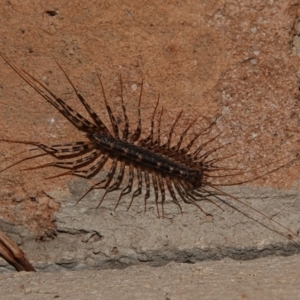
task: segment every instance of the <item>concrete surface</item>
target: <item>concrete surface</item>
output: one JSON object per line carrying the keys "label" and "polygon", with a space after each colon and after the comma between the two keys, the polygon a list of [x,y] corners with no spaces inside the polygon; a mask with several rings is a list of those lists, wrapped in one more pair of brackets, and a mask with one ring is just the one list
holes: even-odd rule
{"label": "concrete surface", "polygon": [[300,281],[299,254],[288,257],[270,257],[247,261],[239,261],[228,259],[217,261],[198,262],[194,264],[171,263],[163,267],[157,268],[142,265],[134,266],[121,270],[100,270],[68,271],[40,273],[20,273],[0,274],[1,299],[11,300],[16,299],[72,299],[76,300],[91,299],[156,299],[160,300],[203,299],[258,299],[262,300],[277,299],[299,299],[300,289]]}
{"label": "concrete surface", "polygon": [[[136,201],[131,210],[127,212],[127,207],[130,199],[124,200],[118,209],[114,211],[115,194],[112,193],[100,208],[96,209],[99,198],[99,193],[95,192],[75,206],[73,199],[77,197],[81,188],[72,181],[70,188],[71,193],[65,195],[64,199],[60,191],[61,209],[55,216],[55,223],[57,227],[57,234],[45,241],[36,241],[34,236],[30,237],[25,228],[15,228],[15,233],[8,235],[19,244],[31,262],[37,270],[48,270],[96,268],[121,268],[142,262],[155,266],[162,266],[170,261],[185,262],[193,262],[207,260],[216,260],[228,257],[241,260],[256,258],[272,255],[290,255],[300,252],[299,237],[294,237],[295,243],[282,236],[276,232],[288,235],[288,231],[232,199],[222,198],[240,210],[243,214],[220,203],[224,211],[208,203],[202,207],[213,214],[213,218],[207,218],[192,206],[185,206],[183,216],[181,216],[177,207],[171,203],[167,204],[166,215],[164,219],[157,218],[155,207],[150,205],[148,211],[144,215],[144,206],[139,204],[142,200]],[[232,194],[266,214],[295,232],[300,228],[300,220],[298,214],[300,210],[299,195],[298,191],[279,191],[268,188],[244,188],[229,189]],[[11,233],[15,227],[8,224],[0,223],[7,232]],[[7,264],[0,262],[0,266],[7,269]],[[53,193],[51,196],[58,198],[58,194]]]}

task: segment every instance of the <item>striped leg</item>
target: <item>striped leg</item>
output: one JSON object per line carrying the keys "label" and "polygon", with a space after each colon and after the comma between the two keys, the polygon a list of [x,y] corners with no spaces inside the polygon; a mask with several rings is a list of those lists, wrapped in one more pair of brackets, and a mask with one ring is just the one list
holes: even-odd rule
{"label": "striped leg", "polygon": [[122,160],[121,165],[119,169],[119,173],[116,180],[113,185],[112,185],[108,188],[108,192],[109,192],[119,189],[119,188],[122,183],[124,176],[126,163],[123,161]]}
{"label": "striped leg", "polygon": [[120,202],[121,198],[125,195],[129,194],[131,192],[133,184],[134,176],[134,170],[132,165],[130,163],[129,168],[129,177],[127,186],[124,188],[123,189],[120,194],[116,205],[115,207],[115,211]]}
{"label": "striped leg", "polygon": [[93,150],[90,154],[80,158],[80,159],[65,161],[61,161],[53,162],[42,165],[37,166],[24,169],[22,170],[32,170],[47,167],[51,167],[49,166],[56,167],[65,169],[74,170],[75,168],[79,168],[88,164],[93,161],[98,157],[101,155],[101,151],[97,150]]}
{"label": "striped leg", "polygon": [[179,151],[182,144],[184,138],[189,129],[192,127],[199,117],[198,115],[188,126],[182,133],[180,136],[180,138],[178,142],[175,146],[170,149],[174,151]]}
{"label": "striped leg", "polygon": [[163,178],[159,175],[157,173],[157,179],[159,187],[161,194],[161,198],[162,196],[161,201],[162,213],[162,217],[164,217],[164,210],[165,194],[165,189],[164,182]]}
{"label": "striped leg", "polygon": [[141,102],[143,87],[143,82],[142,80],[140,94],[138,104],[138,123],[137,127],[135,131],[129,138],[131,142],[134,142],[138,140],[140,136],[141,132],[141,112],[140,105],[141,107]]}
{"label": "striped leg", "polygon": [[174,129],[181,116],[183,111],[180,111],[180,112],[177,116],[174,122],[173,123],[173,124],[169,133],[168,139],[166,144],[162,145],[161,147],[167,150],[169,150],[171,143],[172,136],[174,131]]}
{"label": "striped leg", "polygon": [[144,174],[146,189],[146,191],[144,199],[145,211],[144,211],[146,214],[146,210],[147,200],[150,196],[150,180],[149,173],[146,171],[145,170]]}
{"label": "striped leg", "polygon": [[185,203],[190,204],[192,204],[199,208],[206,216],[210,216],[212,215],[204,211],[200,205],[196,202],[197,200],[194,196],[189,193],[180,185],[176,185],[176,189],[179,195]]}
{"label": "striped leg", "polygon": [[[72,143],[60,144],[48,146],[37,142],[27,141],[10,140],[6,139],[0,139],[0,142],[15,143],[35,146],[43,150],[49,154],[60,154],[68,152],[72,152],[73,153],[91,149],[95,148],[91,141],[85,141]],[[34,148],[30,150],[34,150],[37,148]]]}
{"label": "striped leg", "polygon": [[[142,146],[148,146],[149,150],[154,144],[154,122],[157,109],[159,102],[159,97],[158,95],[158,99],[152,115],[150,129],[150,133],[148,137],[144,139],[141,139],[138,144]],[[149,146],[150,144],[150,148]]]}
{"label": "striped leg", "polygon": [[120,74],[120,79],[121,97],[121,103],[124,119],[124,128],[122,132],[122,139],[126,141],[128,140],[129,130],[129,122],[128,117],[126,112],[126,108],[124,104],[123,93],[123,84],[121,75]]}
{"label": "striped leg", "polygon": [[133,192],[132,196],[131,201],[127,209],[127,211],[129,210],[133,202],[134,198],[139,196],[142,192],[142,174],[140,168],[136,168],[138,181],[138,188]]}
{"label": "striped leg", "polygon": [[122,160],[121,164],[117,178],[113,184],[107,188],[106,189],[105,193],[104,193],[100,202],[102,202],[107,193],[111,192],[118,189],[120,186],[122,182],[124,176],[125,166],[125,162],[123,161]]}
{"label": "striped leg", "polygon": [[197,197],[197,201],[207,201],[211,203],[221,210],[224,211],[224,209],[214,201],[209,197],[211,197],[215,198],[219,201],[218,194],[214,193],[214,192],[201,189],[197,189],[199,190],[193,190],[188,192],[188,193],[193,195]]}
{"label": "striped leg", "polygon": [[[103,154],[97,162],[96,159],[88,169],[78,170],[72,170],[58,174],[53,176],[47,177],[44,179],[49,179],[63,176],[68,175],[74,175],[80,177],[86,178],[90,178],[92,177],[101,170],[109,158],[110,157],[106,154]],[[84,196],[79,199],[81,200]]]}
{"label": "striped leg", "polygon": [[[80,114],[75,111],[60,98],[52,92],[43,84],[36,79],[26,71],[22,70],[22,74],[21,71],[17,71],[20,76],[32,87],[49,103],[52,105],[62,114],[77,128],[82,131],[87,132],[93,132],[98,129],[94,124],[89,121]],[[44,90],[40,89],[41,86]],[[46,91],[50,96],[45,93]],[[27,77],[24,75],[26,73]],[[50,98],[54,98],[54,100]]]}
{"label": "striped leg", "polygon": [[105,92],[103,84],[100,76],[98,72],[97,71],[97,75],[101,86],[102,91],[102,95],[103,95],[106,108],[107,111],[112,125],[114,136],[115,138],[119,137],[119,131],[117,123],[115,118],[112,112],[111,108],[108,103]]}
{"label": "striped leg", "polygon": [[[212,122],[209,126],[209,127],[202,131],[201,131],[195,135],[193,139],[192,138],[188,145],[180,150],[179,153],[182,155],[186,155],[190,150],[194,144],[195,142],[199,137],[209,133],[212,128],[215,124],[215,122]],[[203,144],[199,147],[202,147],[203,149]],[[207,144],[206,142],[205,144]]]}
{"label": "striped leg", "polygon": [[76,88],[65,71],[60,64],[56,61],[57,64],[62,71],[72,87],[77,96],[80,101],[84,106],[91,117],[94,121],[98,128],[98,132],[99,131],[111,136],[111,134],[106,126],[98,116],[95,112],[85,100],[83,97]]}
{"label": "striped leg", "polygon": [[[101,205],[107,192],[107,188],[108,188],[112,180],[116,170],[118,161],[116,157],[112,162],[111,168],[104,180],[101,181],[95,185],[94,184],[94,189],[104,189],[106,190],[101,199],[98,205],[97,204],[97,209]],[[106,183],[103,185],[101,184]]]}
{"label": "striped leg", "polygon": [[163,108],[162,106],[161,111],[159,117],[157,132],[157,139],[152,143],[156,146],[155,147],[159,148],[160,147],[161,139],[161,123],[163,112]]}
{"label": "striped leg", "polygon": [[155,202],[157,210],[158,218],[160,218],[160,215],[158,203],[158,192],[159,186],[158,188],[158,183],[155,173],[152,173],[152,181],[154,189],[155,197]]}
{"label": "striped leg", "polygon": [[43,156],[50,155],[58,159],[63,158],[67,156],[80,155],[85,153],[93,149],[94,145],[90,142],[83,142],[71,143],[56,145],[48,146],[36,142],[26,141],[18,141],[14,140],[0,139],[0,142],[16,143],[35,146],[38,148],[29,149],[29,151],[35,151],[40,149],[46,152],[46,153],[39,154],[24,158],[8,166],[0,171],[0,173],[18,164],[28,160]]}
{"label": "striped leg", "polygon": [[182,216],[183,214],[182,208],[177,198],[171,182],[170,181],[170,180],[167,176],[166,181],[166,183],[170,194],[175,204],[179,207],[181,214]]}

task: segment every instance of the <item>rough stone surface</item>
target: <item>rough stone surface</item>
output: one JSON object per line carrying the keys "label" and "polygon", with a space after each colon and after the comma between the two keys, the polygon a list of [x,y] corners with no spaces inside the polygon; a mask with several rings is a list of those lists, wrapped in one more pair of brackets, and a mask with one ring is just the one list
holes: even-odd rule
{"label": "rough stone surface", "polygon": [[[216,119],[216,132],[223,132],[216,143],[230,145],[220,150],[219,156],[236,155],[225,160],[225,166],[250,171],[244,174],[220,179],[220,184],[248,181],[248,186],[225,190],[283,224],[295,232],[299,229],[299,167],[297,161],[252,183],[252,179],[292,160],[298,152],[299,104],[299,0],[279,1],[153,1],[148,3],[115,1],[104,2],[92,1],[73,1],[69,3],[58,1],[11,1],[4,2],[0,9],[0,51],[21,67],[26,69],[78,110],[82,112],[66,79],[55,63],[54,58],[63,66],[78,88],[101,117],[107,122],[95,69],[100,71],[111,106],[120,114],[118,77],[121,73],[124,83],[125,99],[133,128],[136,121],[136,111],[140,82],[144,79],[142,110],[143,123],[146,132],[158,92],[165,110],[163,121],[164,134],[168,131],[177,113],[183,109],[184,114],[180,128],[198,115],[205,116],[195,128],[195,132]],[[167,218],[158,220],[154,207],[149,206],[145,215],[142,199],[136,200],[130,211],[126,212],[130,197],[121,204],[117,211],[113,210],[118,194],[111,194],[99,209],[95,209],[102,194],[92,193],[78,204],[74,205],[89,185],[89,181],[68,177],[44,180],[56,172],[49,168],[27,171],[20,170],[46,161],[40,159],[26,162],[0,173],[0,225],[2,230],[21,246],[35,266],[41,270],[96,268],[119,268],[139,263],[161,266],[171,261],[184,262],[222,258],[247,259],[271,255],[289,255],[300,251],[297,246],[273,231],[288,232],[235,200],[227,200],[247,215],[241,214],[220,202],[224,212],[210,203],[203,204],[204,208],[213,214],[213,218],[207,218],[194,208],[185,206],[182,218],[172,203],[166,205]],[[17,76],[1,58],[0,95],[0,114],[1,138],[35,141],[50,144],[79,140],[83,137],[58,113]],[[28,147],[0,142],[0,169],[26,156]],[[1,270],[9,270],[8,265],[1,261]],[[250,216],[263,224],[254,222]]]}
{"label": "rough stone surface", "polygon": [[160,268],[155,268],[147,266],[133,266],[123,270],[98,270],[68,271],[41,273],[20,273],[0,274],[1,297],[8,300],[17,299],[73,299],[77,300],[88,299],[170,299],[174,300],[181,299],[286,299],[299,299],[300,270],[294,266],[299,264],[299,255],[294,256],[283,258],[271,257],[248,261],[236,261],[228,259],[214,262],[210,261],[200,262],[193,264],[172,263]]}
{"label": "rough stone surface", "polygon": [[[61,210],[55,215],[56,237],[50,240],[37,242],[25,236],[26,243],[15,234],[11,235],[14,239],[22,244],[22,248],[28,255],[32,264],[39,270],[47,270],[95,268],[122,268],[135,264],[144,263],[153,266],[163,266],[171,261],[184,262],[192,262],[210,260],[217,260],[227,257],[239,260],[245,260],[272,255],[282,255],[286,256],[299,253],[300,247],[272,230],[287,233],[284,229],[271,223],[250,210],[246,216],[229,208],[222,211],[216,207],[212,212],[214,218],[205,218],[195,207],[188,207],[182,217],[174,205],[171,204],[165,219],[158,219],[155,213],[155,207],[149,209],[146,214],[139,203],[134,204],[131,210],[127,211],[128,203],[124,202],[117,211],[113,210],[116,196],[112,193],[101,209],[94,209],[98,202],[97,194],[91,197],[75,206],[71,200],[75,195],[61,195]],[[280,222],[290,228],[299,228],[298,212],[300,208],[297,199],[300,194],[296,191],[277,191],[270,188],[245,188],[230,190],[231,194],[243,199],[260,211],[271,216],[277,216],[280,212],[280,217],[276,217],[276,221]],[[4,271],[7,264],[1,264]],[[8,225],[7,232],[12,231]],[[248,217],[256,218],[257,222]],[[281,206],[275,206],[279,201]],[[204,209],[210,209],[208,204]],[[228,202],[235,205],[233,200]]]}

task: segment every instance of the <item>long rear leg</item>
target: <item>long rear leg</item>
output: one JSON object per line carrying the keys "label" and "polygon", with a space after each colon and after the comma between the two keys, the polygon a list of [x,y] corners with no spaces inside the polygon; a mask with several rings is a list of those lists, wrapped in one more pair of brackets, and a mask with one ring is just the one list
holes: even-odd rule
{"label": "long rear leg", "polygon": [[[10,60],[0,53],[0,55],[19,76],[39,94],[49,103],[57,109],[67,119],[76,127],[80,130],[86,132],[91,132],[95,131],[97,127],[86,119],[80,114],[76,112],[61,99],[52,92],[42,83],[35,78],[30,74],[24,70],[20,69],[10,62]],[[46,95],[45,91],[51,95]],[[50,96],[55,98],[51,100]],[[40,89],[43,88],[44,90]]]}
{"label": "long rear leg", "polygon": [[43,144],[35,142],[27,141],[18,141],[14,140],[0,139],[0,142],[4,142],[22,144],[36,146],[36,148],[29,149],[29,151],[35,151],[40,149],[46,152],[46,153],[39,154],[24,158],[8,166],[0,171],[0,173],[18,164],[31,159],[39,157],[48,155],[52,156],[56,158],[63,158],[67,156],[77,156],[85,153],[89,151],[94,147],[92,143],[88,141],[72,143],[61,144],[57,145],[47,146]]}
{"label": "long rear leg", "polygon": [[[220,200],[224,204],[233,208],[241,213],[243,213],[242,212],[233,206],[228,203],[224,200],[220,198],[218,196],[223,196],[230,198],[248,208],[249,208],[256,213],[260,215],[264,218],[277,225],[278,226],[291,233],[293,237],[298,237],[298,234],[292,231],[292,230],[270,217],[243,201],[236,197],[235,197],[212,185],[209,185],[210,187],[218,192],[218,195],[213,196]],[[289,239],[290,239],[290,237],[276,230],[275,232]],[[273,229],[265,225],[263,225],[267,228],[273,231],[275,231]],[[258,221],[254,219],[257,223]],[[245,213],[242,214],[246,215]],[[263,223],[258,222],[261,224]]]}

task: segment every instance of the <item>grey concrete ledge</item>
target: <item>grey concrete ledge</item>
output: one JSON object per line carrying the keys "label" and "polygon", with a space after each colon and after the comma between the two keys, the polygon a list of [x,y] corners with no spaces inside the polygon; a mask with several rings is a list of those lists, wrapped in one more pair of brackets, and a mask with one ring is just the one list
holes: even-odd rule
{"label": "grey concrete ledge", "polygon": [[237,261],[229,259],[218,261],[208,261],[189,264],[171,263],[163,267],[155,268],[148,266],[134,266],[121,270],[89,270],[40,273],[14,273],[0,274],[1,299],[11,300],[16,299],[72,299],[76,300],[87,299],[154,299],[163,300],[170,299],[174,300],[185,299],[269,299],[299,299],[300,289],[300,255],[295,255],[288,257],[270,257],[247,261]]}
{"label": "grey concrete ledge", "polygon": [[[243,214],[230,208],[222,203],[223,211],[210,203],[203,203],[203,208],[212,213],[213,218],[206,218],[197,208],[187,205],[183,207],[185,212],[182,217],[179,213],[177,207],[171,203],[167,203],[165,207],[166,217],[162,219],[157,218],[155,206],[149,205],[148,211],[144,213],[143,199],[136,199],[130,211],[126,211],[130,199],[123,201],[115,212],[114,207],[117,193],[112,193],[99,209],[95,209],[99,200],[99,193],[93,193],[77,205],[74,205],[74,199],[78,198],[81,193],[82,186],[72,182],[69,192],[54,191],[52,196],[56,199],[61,199],[62,208],[55,216],[55,223],[57,228],[56,237],[43,242],[36,242],[33,236],[24,229],[15,227],[11,224],[3,223],[6,233],[12,237],[21,247],[37,270],[43,271],[91,269],[123,268],[134,265],[163,266],[170,262],[181,262],[194,263],[198,261],[217,260],[228,258],[239,260],[246,260],[270,256],[289,256],[300,252],[299,241],[293,242],[275,232],[275,230],[287,234],[286,230],[269,221],[255,212],[231,199],[226,199],[231,205],[235,205]],[[267,188],[238,187],[227,191],[296,232],[300,226],[299,214],[299,191],[283,191]],[[8,271],[12,269],[1,259],[0,264],[0,271]]]}

